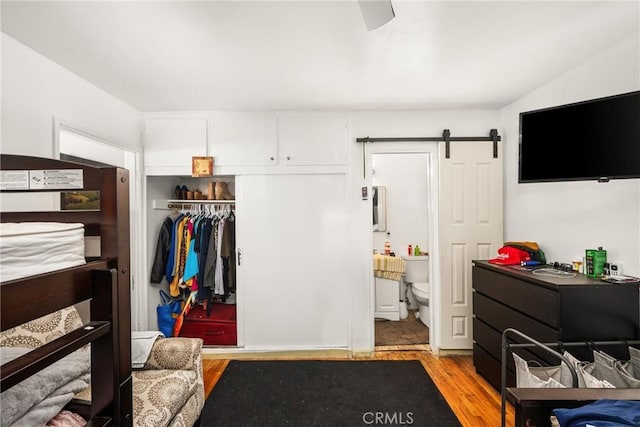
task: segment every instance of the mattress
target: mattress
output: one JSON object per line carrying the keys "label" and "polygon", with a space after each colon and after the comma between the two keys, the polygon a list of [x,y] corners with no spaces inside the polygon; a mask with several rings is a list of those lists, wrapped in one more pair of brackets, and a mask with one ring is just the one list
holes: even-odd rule
{"label": "mattress", "polygon": [[26,277],[84,264],[85,260],[84,225],[80,223],[33,222],[26,222],[22,223],[0,223],[0,282]]}

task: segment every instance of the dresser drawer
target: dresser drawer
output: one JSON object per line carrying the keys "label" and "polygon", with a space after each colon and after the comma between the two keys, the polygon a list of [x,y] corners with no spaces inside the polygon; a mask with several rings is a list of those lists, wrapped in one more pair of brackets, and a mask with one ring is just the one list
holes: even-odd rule
{"label": "dresser drawer", "polygon": [[[493,357],[501,362],[502,354],[502,333],[495,330],[485,323],[477,318],[473,318],[473,332],[474,342]],[[533,347],[529,348],[514,348],[509,351],[507,355],[507,366],[510,371],[515,371],[514,360],[511,354],[514,351],[527,361],[538,361],[544,366],[551,364],[557,364],[557,359],[550,355],[546,351]]]}
{"label": "dresser drawer", "polygon": [[560,319],[560,294],[553,290],[503,274],[499,274],[479,267],[472,267],[472,280],[474,290],[513,308],[554,328],[558,328]]}
{"label": "dresser drawer", "polygon": [[[481,347],[474,343],[473,350],[473,361],[476,372],[486,379],[494,388],[500,391],[501,387],[501,364],[500,360],[493,357]],[[515,375],[513,371],[507,370],[507,386],[511,387],[515,386]]]}
{"label": "dresser drawer", "polygon": [[531,337],[541,342],[556,342],[559,338],[559,332],[521,313],[499,303],[477,292],[473,292],[474,315],[500,333],[508,328],[514,328]]}

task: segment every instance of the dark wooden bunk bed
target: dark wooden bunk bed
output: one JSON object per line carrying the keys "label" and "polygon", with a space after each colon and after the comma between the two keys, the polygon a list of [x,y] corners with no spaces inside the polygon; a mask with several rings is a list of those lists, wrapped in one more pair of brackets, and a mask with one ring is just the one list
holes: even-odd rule
{"label": "dark wooden bunk bed", "polygon": [[[85,259],[86,264],[52,272],[0,283],[0,326],[3,331],[72,305],[90,300],[90,323],[1,366],[1,388],[3,392],[83,346],[91,342],[91,401],[72,401],[70,409],[87,419],[90,426],[117,425],[127,426],[132,424],[131,338],[129,224],[129,186],[127,170],[114,167],[95,167],[51,159],[1,154],[0,169],[4,171],[59,171],[69,169],[82,170],[83,184],[77,191],[100,191],[100,209],[96,211],[10,212],[0,214],[0,222],[43,222],[84,223],[85,236],[100,236],[100,256]],[[60,192],[54,188],[43,190],[16,190],[3,188],[2,192]]]}

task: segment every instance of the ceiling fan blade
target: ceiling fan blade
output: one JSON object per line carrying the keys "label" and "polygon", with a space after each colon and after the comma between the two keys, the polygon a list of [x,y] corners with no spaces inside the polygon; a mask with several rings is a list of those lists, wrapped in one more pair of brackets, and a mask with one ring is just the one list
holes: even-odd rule
{"label": "ceiling fan blade", "polygon": [[390,0],[357,0],[364,19],[367,30],[370,31],[380,27],[395,17],[395,14]]}

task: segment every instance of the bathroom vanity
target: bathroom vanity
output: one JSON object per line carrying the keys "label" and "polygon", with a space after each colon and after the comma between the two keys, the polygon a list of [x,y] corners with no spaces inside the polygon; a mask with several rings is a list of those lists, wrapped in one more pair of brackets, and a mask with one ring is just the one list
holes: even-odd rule
{"label": "bathroom vanity", "polygon": [[375,308],[374,317],[376,318],[392,320],[396,321],[400,320],[400,288],[401,284],[398,280],[393,280],[377,277],[375,277]]}
{"label": "bathroom vanity", "polygon": [[394,320],[400,320],[400,290],[402,277],[405,271],[405,263],[402,258],[379,254],[373,254],[373,264],[375,284],[375,306],[374,317],[383,319]]}

